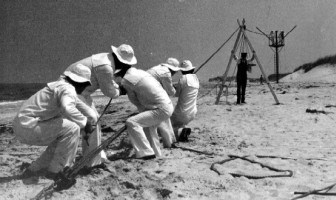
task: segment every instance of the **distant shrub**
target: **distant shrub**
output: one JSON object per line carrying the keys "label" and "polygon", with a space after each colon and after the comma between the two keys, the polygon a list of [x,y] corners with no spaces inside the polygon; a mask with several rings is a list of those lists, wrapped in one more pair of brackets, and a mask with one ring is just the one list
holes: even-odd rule
{"label": "distant shrub", "polygon": [[305,73],[318,66],[322,65],[329,64],[331,65],[336,64],[336,55],[332,55],[328,56],[321,58],[318,59],[314,62],[304,64],[296,68],[294,71],[295,72],[300,70],[303,69]]}

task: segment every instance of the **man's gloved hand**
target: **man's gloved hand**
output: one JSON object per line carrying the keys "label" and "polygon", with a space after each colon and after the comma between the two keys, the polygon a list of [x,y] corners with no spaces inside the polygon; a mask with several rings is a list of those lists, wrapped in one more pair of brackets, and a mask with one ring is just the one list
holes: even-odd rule
{"label": "man's gloved hand", "polygon": [[119,85],[120,95],[126,95],[127,93],[126,89],[121,85]]}
{"label": "man's gloved hand", "polygon": [[173,86],[176,90],[178,83],[179,82],[174,82],[173,85]]}
{"label": "man's gloved hand", "polygon": [[85,125],[84,130],[86,134],[86,135],[90,135],[94,130],[95,127],[94,126],[91,121],[92,120],[87,120],[86,127]]}
{"label": "man's gloved hand", "polygon": [[83,138],[86,142],[87,146],[89,146],[89,142],[88,142],[90,134],[94,131],[95,127],[92,125],[92,121],[91,120],[87,120],[86,126],[84,128],[84,133]]}

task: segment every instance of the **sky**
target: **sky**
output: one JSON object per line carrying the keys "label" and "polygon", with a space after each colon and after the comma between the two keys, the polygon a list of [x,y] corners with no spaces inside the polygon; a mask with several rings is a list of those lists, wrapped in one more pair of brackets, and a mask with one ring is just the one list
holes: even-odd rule
{"label": "sky", "polygon": [[[129,44],[133,47],[138,61],[137,68],[146,69],[163,62],[169,57],[175,57],[181,61],[188,58],[197,68],[227,40],[232,33],[238,28],[237,20],[245,19],[248,31],[246,33],[267,75],[274,74],[274,53],[268,45],[268,39],[259,32],[256,27],[267,33],[273,30],[282,30],[286,33],[297,26],[286,38],[284,47],[280,53],[280,73],[292,72],[295,68],[305,63],[314,61],[321,57],[336,54],[336,40],[334,34],[336,30],[336,5],[334,0],[259,0],[255,1],[243,0],[85,0],[78,1],[70,0],[45,0],[41,1],[31,0],[0,0],[1,5],[0,12],[0,83],[25,83],[48,82],[56,80],[66,67],[75,62],[96,53],[109,52],[111,45],[118,46],[124,43]],[[202,81],[206,81],[210,78],[223,75],[228,63],[230,55],[237,33],[229,41],[197,74]],[[261,73],[257,65],[252,71],[249,77],[259,77]],[[229,77],[234,75],[235,65],[230,65]]]}

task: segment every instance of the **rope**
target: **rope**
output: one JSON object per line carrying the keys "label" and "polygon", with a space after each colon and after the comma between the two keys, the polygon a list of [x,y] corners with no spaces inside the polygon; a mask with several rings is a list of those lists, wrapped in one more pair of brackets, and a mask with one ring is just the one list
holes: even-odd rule
{"label": "rope", "polygon": [[[336,186],[336,182],[335,184],[333,184],[324,188],[315,190],[308,192],[294,192],[294,194],[303,194],[299,196],[291,199],[292,200],[294,200],[306,197],[307,196],[314,194],[315,195],[323,195],[336,196],[336,193],[326,193],[329,191],[335,186]],[[326,191],[322,193],[321,193],[322,191]]]}
{"label": "rope", "polygon": [[180,146],[176,144],[174,144],[173,143],[172,148],[177,148],[187,151],[189,151],[201,154],[210,155],[214,155],[214,153],[211,153],[197,150],[185,147]]}
{"label": "rope", "polygon": [[256,163],[265,168],[267,168],[273,171],[280,172],[287,172],[287,174],[266,175],[260,176],[244,174],[236,173],[229,173],[234,177],[239,177],[243,176],[249,179],[259,179],[266,178],[285,177],[289,177],[293,176],[293,171],[289,170],[283,170],[275,168],[257,161],[246,158],[249,156],[242,156],[232,155],[228,155],[230,159],[226,159],[222,161],[216,162],[211,165],[210,169],[214,171],[219,175],[221,175],[221,173],[215,168],[215,164],[222,164],[229,161],[234,160],[239,158],[240,159],[248,161],[252,163]]}
{"label": "rope", "polygon": [[259,35],[263,35],[263,36],[265,35],[260,33],[247,29],[245,29],[249,32],[254,33]]}
{"label": "rope", "polygon": [[220,51],[220,50],[232,37],[239,29],[238,27],[225,42],[211,55],[205,62],[200,65],[201,66],[197,68],[194,73],[196,74],[212,57],[217,53]]}
{"label": "rope", "polygon": [[[266,175],[260,176],[235,173],[229,173],[234,177],[239,177],[243,176],[250,179],[259,179],[266,178],[285,177],[292,177],[293,175],[293,171],[291,170],[282,170],[265,164],[254,160],[248,159],[247,156],[227,155],[229,156],[229,158],[222,161],[217,162],[213,163],[210,167],[210,169],[214,171],[219,175],[221,175],[221,174],[215,167],[216,164],[222,164],[229,161],[234,160],[239,158],[240,159],[248,161],[252,163],[254,163],[258,164],[263,167],[273,171],[280,172],[286,172],[287,174]],[[210,155],[217,155],[214,153],[196,150],[191,148],[183,147],[176,144],[175,144],[171,147],[175,148],[179,148],[183,150],[189,151],[201,154]],[[256,155],[256,157],[263,157],[261,158],[270,157],[277,157],[275,156],[260,156]]]}

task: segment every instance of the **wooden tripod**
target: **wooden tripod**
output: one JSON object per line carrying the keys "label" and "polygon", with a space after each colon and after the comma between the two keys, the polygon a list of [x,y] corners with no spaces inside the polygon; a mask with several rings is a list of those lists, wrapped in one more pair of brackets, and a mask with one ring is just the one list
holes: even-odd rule
{"label": "wooden tripod", "polygon": [[223,92],[223,88],[224,88],[227,77],[228,72],[230,68],[232,60],[234,57],[237,50],[239,41],[242,39],[247,43],[249,47],[252,51],[258,65],[261,71],[270,90],[274,98],[277,105],[280,104],[267,77],[263,68],[250,41],[246,35],[245,30],[246,30],[245,21],[243,18],[242,25],[240,24],[238,20],[239,30],[233,49],[232,49],[230,57],[227,68],[226,68],[225,72],[222,77],[222,83],[220,86],[219,92],[217,96],[215,104],[219,104],[220,98]]}

